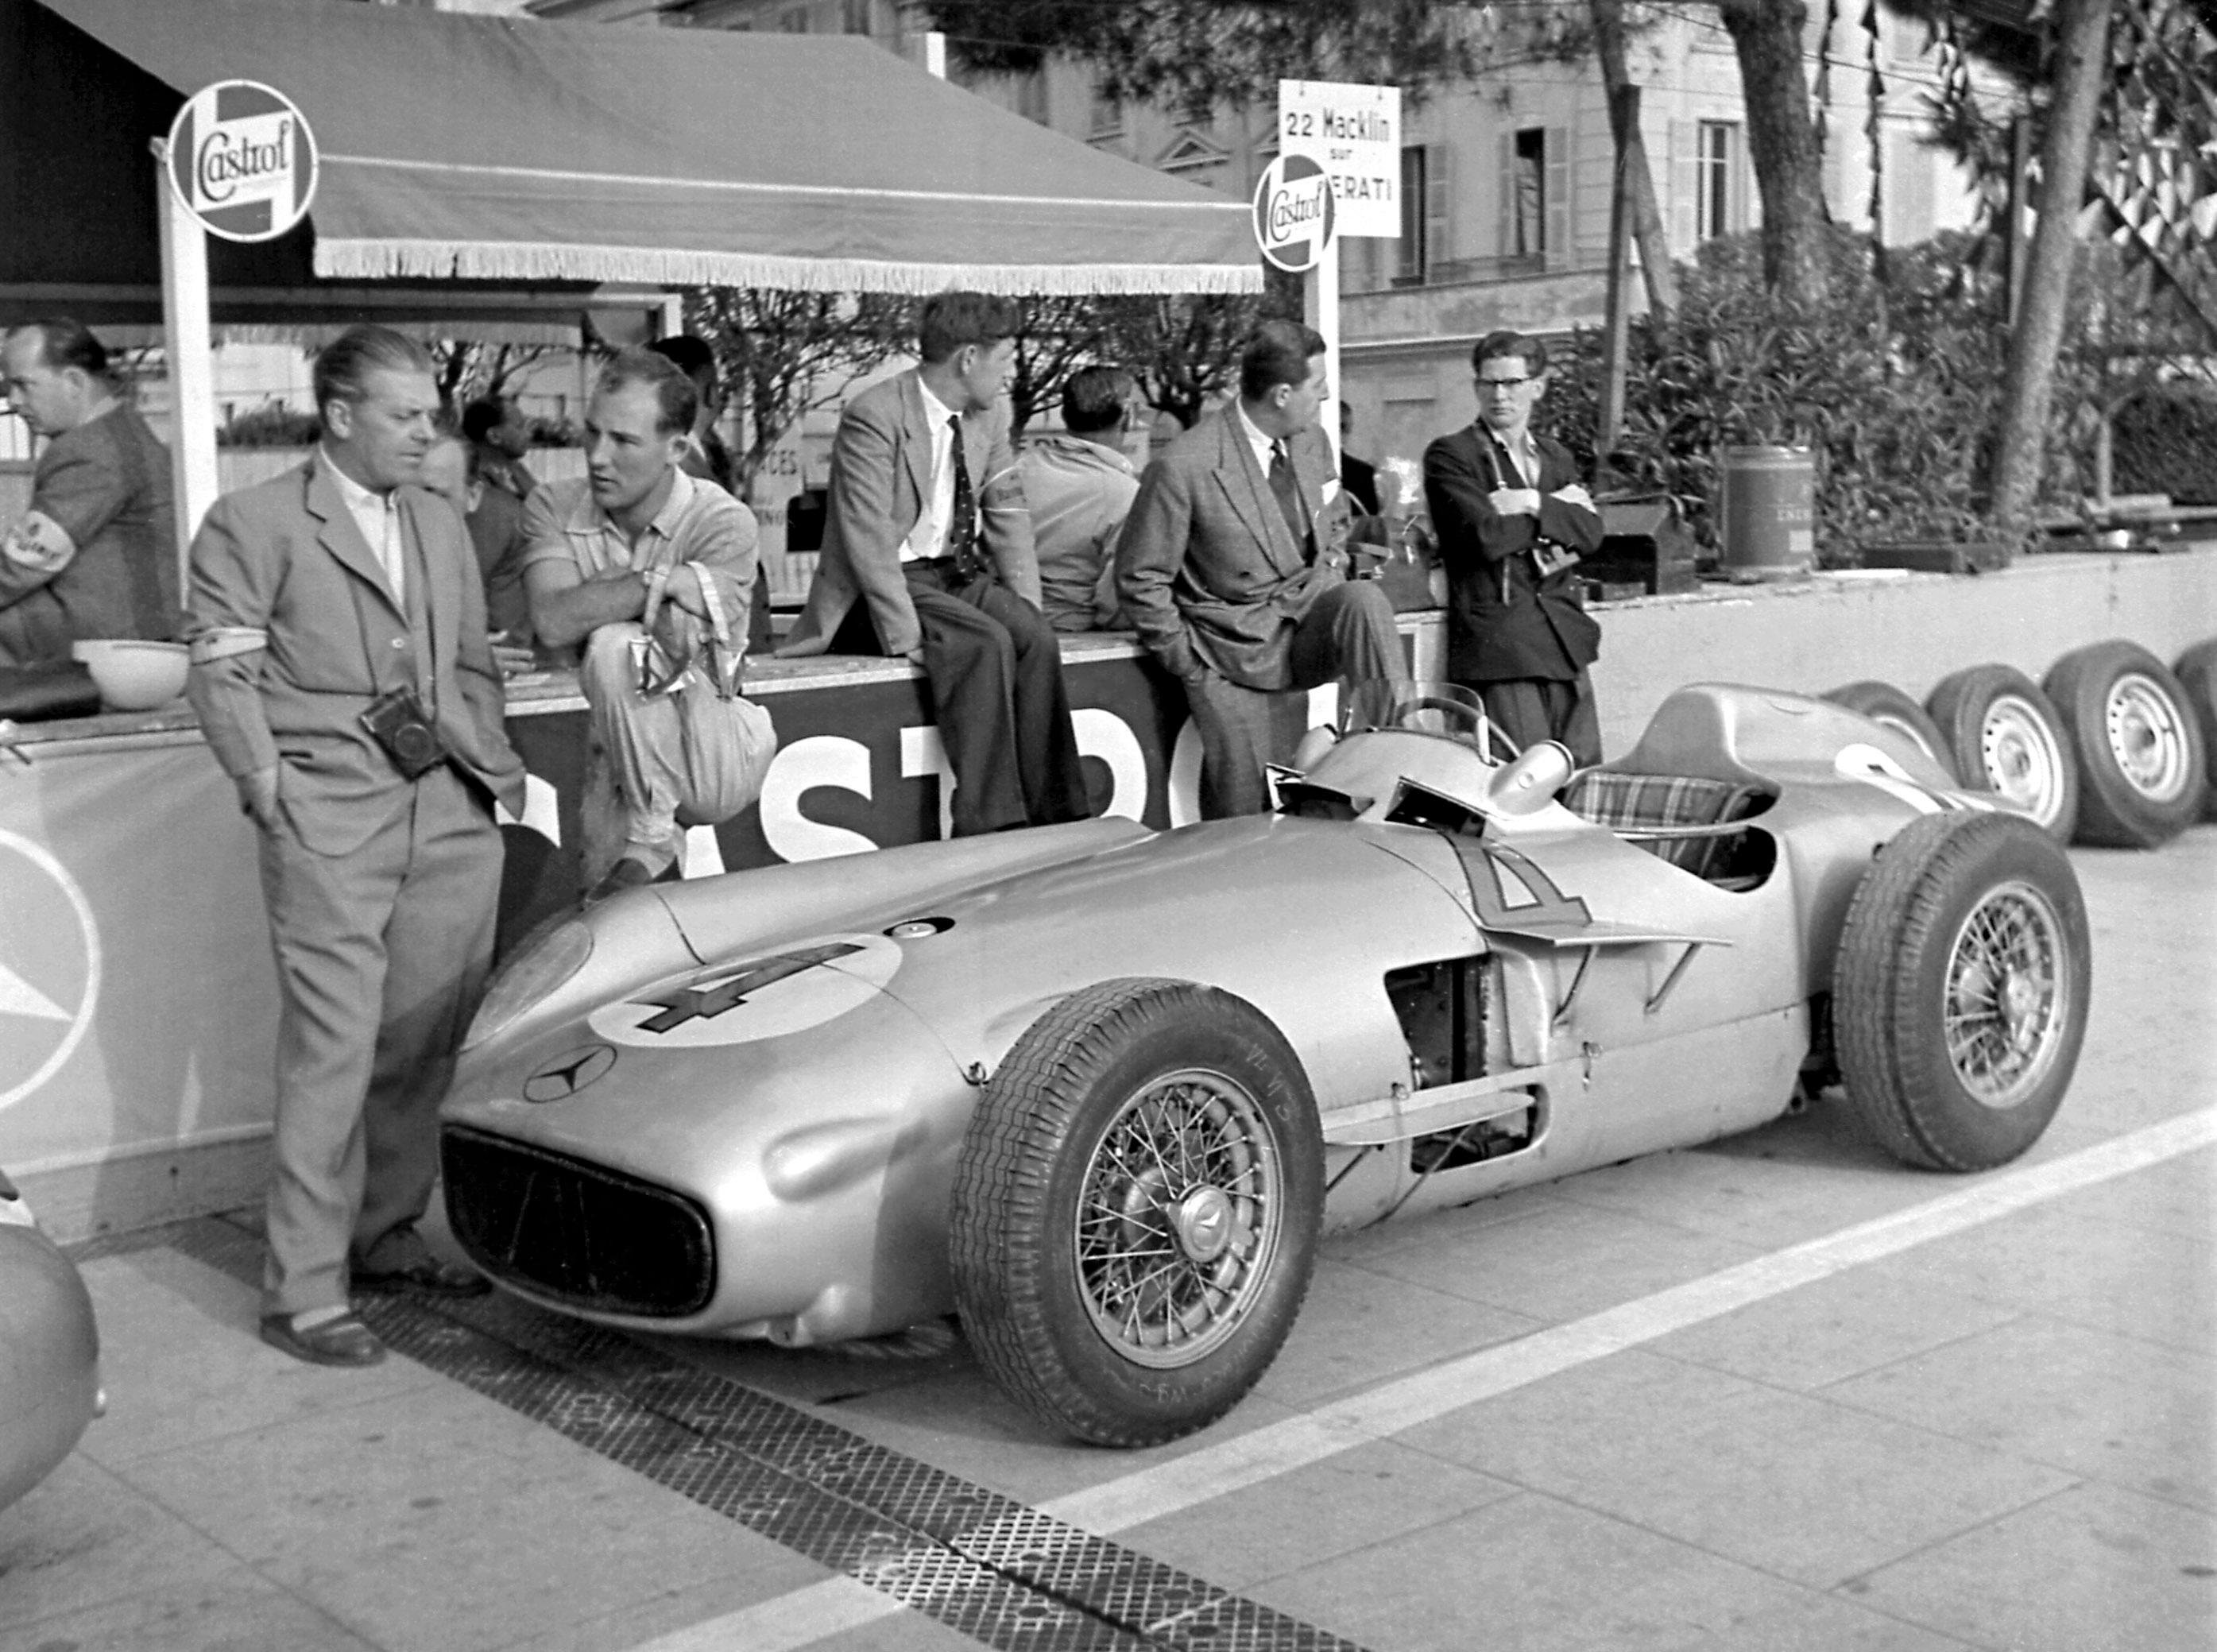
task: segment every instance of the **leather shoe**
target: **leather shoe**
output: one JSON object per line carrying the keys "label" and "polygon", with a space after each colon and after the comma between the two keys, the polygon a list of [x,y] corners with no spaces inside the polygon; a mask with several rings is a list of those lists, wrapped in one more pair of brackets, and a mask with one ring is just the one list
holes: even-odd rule
{"label": "leather shoe", "polygon": [[351,1285],[355,1291],[368,1292],[406,1291],[414,1294],[457,1298],[483,1296],[492,1289],[491,1281],[475,1270],[426,1254],[397,1267],[373,1271],[357,1263],[351,1269]]}
{"label": "leather shoe", "polygon": [[376,1365],[386,1358],[386,1348],[352,1310],[302,1330],[294,1327],[292,1316],[282,1314],[264,1315],[260,1321],[260,1334],[262,1341],[306,1362],[332,1366],[361,1367]]}

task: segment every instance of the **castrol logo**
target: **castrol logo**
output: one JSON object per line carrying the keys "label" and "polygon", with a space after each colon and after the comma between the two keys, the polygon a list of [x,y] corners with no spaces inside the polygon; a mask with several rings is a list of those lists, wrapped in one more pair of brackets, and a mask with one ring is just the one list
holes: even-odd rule
{"label": "castrol logo", "polygon": [[1304,272],[1318,264],[1333,243],[1336,207],[1329,178],[1319,163],[1306,155],[1281,156],[1269,163],[1257,185],[1254,199],[1254,230],[1258,246],[1269,262],[1288,272]]}
{"label": "castrol logo", "polygon": [[318,163],[315,141],[305,116],[283,94],[259,83],[233,79],[210,85],[189,98],[173,122],[169,141],[168,173],[175,195],[209,233],[236,242],[263,242],[286,233],[306,215],[313,195]]}

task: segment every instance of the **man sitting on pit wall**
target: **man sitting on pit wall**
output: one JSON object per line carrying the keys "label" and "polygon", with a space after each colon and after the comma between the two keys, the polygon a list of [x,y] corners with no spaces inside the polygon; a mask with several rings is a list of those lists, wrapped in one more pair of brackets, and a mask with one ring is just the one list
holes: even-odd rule
{"label": "man sitting on pit wall", "polygon": [[1288,761],[1301,730],[1300,703],[1277,695],[1335,679],[1406,681],[1408,675],[1390,601],[1376,582],[1347,582],[1343,521],[1325,496],[1332,459],[1317,416],[1328,391],[1325,342],[1311,328],[1276,320],[1259,325],[1242,352],[1239,398],[1180,436],[1149,466],[1118,545],[1119,585],[1125,607],[1151,653],[1183,682],[1203,749],[1201,804],[1207,819],[1265,811],[1271,805],[1266,765]]}
{"label": "man sitting on pit wall", "polygon": [[479,477],[488,487],[504,491],[520,503],[539,487],[538,481],[522,460],[530,449],[531,424],[514,399],[488,395],[471,401],[461,412],[461,432],[476,453]]}
{"label": "man sitting on pit wall", "polygon": [[75,640],[131,638],[165,640],[175,636],[181,615],[169,453],[117,388],[100,341],[74,319],[33,321],[9,331],[0,346],[0,375],[9,406],[48,442],[35,464],[30,509],[20,521],[0,525],[0,667],[68,660]]}
{"label": "man sitting on pit wall", "polygon": [[696,409],[692,382],[663,356],[628,348],[604,367],[586,414],[588,477],[540,486],[525,503],[524,577],[538,637],[552,646],[584,645],[579,675],[596,743],[608,754],[625,817],[625,846],[587,899],[682,875],[682,825],[716,823],[735,814],[756,796],[776,743],[768,712],[737,694],[756,564],[756,522],[744,505],[681,470]]}
{"label": "man sitting on pit wall", "polygon": [[1040,585],[1031,524],[1009,440],[1010,411],[1004,393],[1015,356],[1013,304],[983,293],[949,291],[926,299],[918,321],[921,366],[866,390],[844,409],[835,440],[822,558],[803,613],[781,656],[847,650],[905,656],[924,669],[955,787],[950,811],[954,836],[1086,818],[1090,811],[1056,638],[1039,609]]}
{"label": "man sitting on pit wall", "polygon": [[[738,497],[740,492],[736,461],[715,428],[720,404],[717,392],[717,373],[714,354],[706,341],[682,332],[654,341],[645,348],[675,364],[693,382],[699,402],[682,468],[692,478],[708,480]],[[750,650],[768,652],[774,642],[767,570],[758,563],[750,604],[748,645]]]}
{"label": "man sitting on pit wall", "polygon": [[1031,515],[1046,616],[1055,632],[1069,633],[1123,628],[1125,625],[1115,585],[1115,544],[1139,489],[1138,474],[1123,448],[1140,409],[1133,375],[1119,368],[1098,365],[1079,370],[1066,381],[1062,397],[1064,432],[1044,432],[1028,440],[1018,459],[1018,469]]}

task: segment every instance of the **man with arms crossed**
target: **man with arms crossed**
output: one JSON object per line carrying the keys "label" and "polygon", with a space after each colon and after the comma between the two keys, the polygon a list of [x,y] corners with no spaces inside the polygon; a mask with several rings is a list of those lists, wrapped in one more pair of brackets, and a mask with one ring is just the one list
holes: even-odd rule
{"label": "man with arms crossed", "polygon": [[1300,703],[1273,700],[1281,690],[1312,687],[1332,679],[1405,681],[1408,675],[1389,598],[1375,582],[1346,582],[1344,551],[1330,544],[1325,485],[1333,466],[1318,412],[1327,394],[1325,342],[1308,327],[1275,320],[1261,324],[1242,352],[1240,396],[1234,404],[1201,420],[1150,465],[1118,546],[1119,583],[1126,611],[1154,656],[1183,682],[1202,743],[1201,810],[1207,819],[1266,811],[1270,803],[1265,765],[1286,760],[1300,732]]}
{"label": "man with arms crossed", "polygon": [[905,657],[923,667],[955,786],[950,816],[954,836],[1083,819],[1090,813],[1057,642],[1041,611],[1033,532],[1010,447],[1005,390],[1014,358],[1014,307],[1006,299],[951,291],[926,299],[919,322],[921,366],[864,391],[843,413],[834,446],[822,558],[803,613],[781,656],[857,650]]}
{"label": "man with arms crossed", "polygon": [[756,796],[776,743],[767,712],[737,695],[756,571],[756,525],[751,511],[713,484],[683,473],[698,400],[692,381],[670,361],[644,349],[627,349],[604,368],[586,414],[588,476],[540,486],[526,502],[523,573],[537,637],[551,647],[584,644],[579,675],[596,743],[608,754],[625,817],[625,845],[588,900],[682,874],[682,827],[726,820]]}
{"label": "man with arms crossed", "polygon": [[1532,413],[1547,386],[1545,346],[1515,332],[1497,331],[1479,341],[1473,359],[1480,416],[1473,425],[1434,441],[1423,458],[1426,496],[1448,581],[1448,676],[1479,692],[1490,718],[1519,749],[1550,738],[1565,744],[1582,767],[1602,761],[1599,723],[1587,667],[1597,656],[1600,627],[1584,611],[1575,563],[1601,544],[1603,524],[1566,447],[1530,430]]}
{"label": "man with arms crossed", "polygon": [[355,326],[324,349],[313,369],[323,439],[306,466],[217,501],[193,543],[187,619],[190,696],[207,739],[261,834],[261,870],[281,993],[262,1336],[313,1363],[361,1365],[382,1359],[383,1347],[349,1307],[349,1287],[470,1295],[488,1287],[478,1274],[435,1258],[416,1231],[437,1173],[436,1110],[490,963],[503,854],[493,805],[522,806],[524,769],[503,736],[501,681],[489,648],[479,572],[460,521],[417,484],[438,404],[429,359],[417,342],[380,327]]}

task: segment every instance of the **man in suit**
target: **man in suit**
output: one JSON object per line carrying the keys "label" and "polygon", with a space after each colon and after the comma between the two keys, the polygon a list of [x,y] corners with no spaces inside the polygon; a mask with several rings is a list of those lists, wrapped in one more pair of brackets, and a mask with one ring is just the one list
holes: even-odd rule
{"label": "man in suit", "polygon": [[951,812],[954,835],[1084,819],[1090,812],[1057,641],[1041,610],[1041,592],[1030,521],[1010,440],[1005,390],[1014,358],[1014,307],[1006,299],[951,291],[927,299],[919,319],[920,367],[867,390],[844,410],[835,440],[822,558],[803,613],[781,656],[853,650],[906,657],[924,669],[955,784]]}
{"label": "man in suit", "polygon": [[1426,495],[1448,583],[1448,676],[1479,693],[1491,721],[1520,749],[1548,738],[1565,743],[1581,767],[1601,761],[1599,724],[1588,668],[1598,654],[1599,626],[1584,611],[1576,562],[1601,545],[1602,521],[1567,448],[1531,430],[1532,413],[1547,387],[1547,358],[1543,343],[1512,331],[1497,331],[1479,341],[1472,355],[1480,413],[1476,423],[1431,442],[1423,459]]}
{"label": "man in suit", "polygon": [[1149,466],[1118,545],[1119,583],[1125,609],[1156,659],[1183,681],[1203,748],[1201,812],[1210,818],[1265,811],[1270,803],[1265,766],[1288,757],[1301,730],[1299,703],[1273,697],[1335,679],[1405,681],[1408,675],[1389,600],[1376,583],[1346,581],[1344,549],[1333,543],[1327,493],[1337,495],[1331,451],[1317,417],[1327,392],[1325,342],[1312,329],[1279,320],[1262,324],[1244,348],[1238,402],[1198,422]]}
{"label": "man in suit", "polygon": [[185,633],[193,661],[188,688],[207,739],[256,827],[281,993],[275,1130],[262,1330],[264,1340],[304,1360],[349,1366],[376,1363],[384,1348],[349,1308],[349,1287],[470,1295],[486,1287],[479,1275],[435,1257],[416,1231],[437,1173],[436,1110],[489,965],[503,853],[493,805],[521,808],[524,770],[503,734],[503,695],[472,546],[453,510],[417,485],[438,404],[429,359],[415,342],[380,327],[355,326],[321,353],[312,377],[324,434],[306,466],[218,501],[193,542]]}
{"label": "man in suit", "polygon": [[0,378],[9,407],[47,441],[36,463],[29,509],[14,524],[0,523],[0,668],[67,660],[78,639],[139,638],[162,640],[173,637],[179,615],[169,453],[116,385],[101,342],[77,321],[62,318],[32,322],[9,331],[0,346]]}

